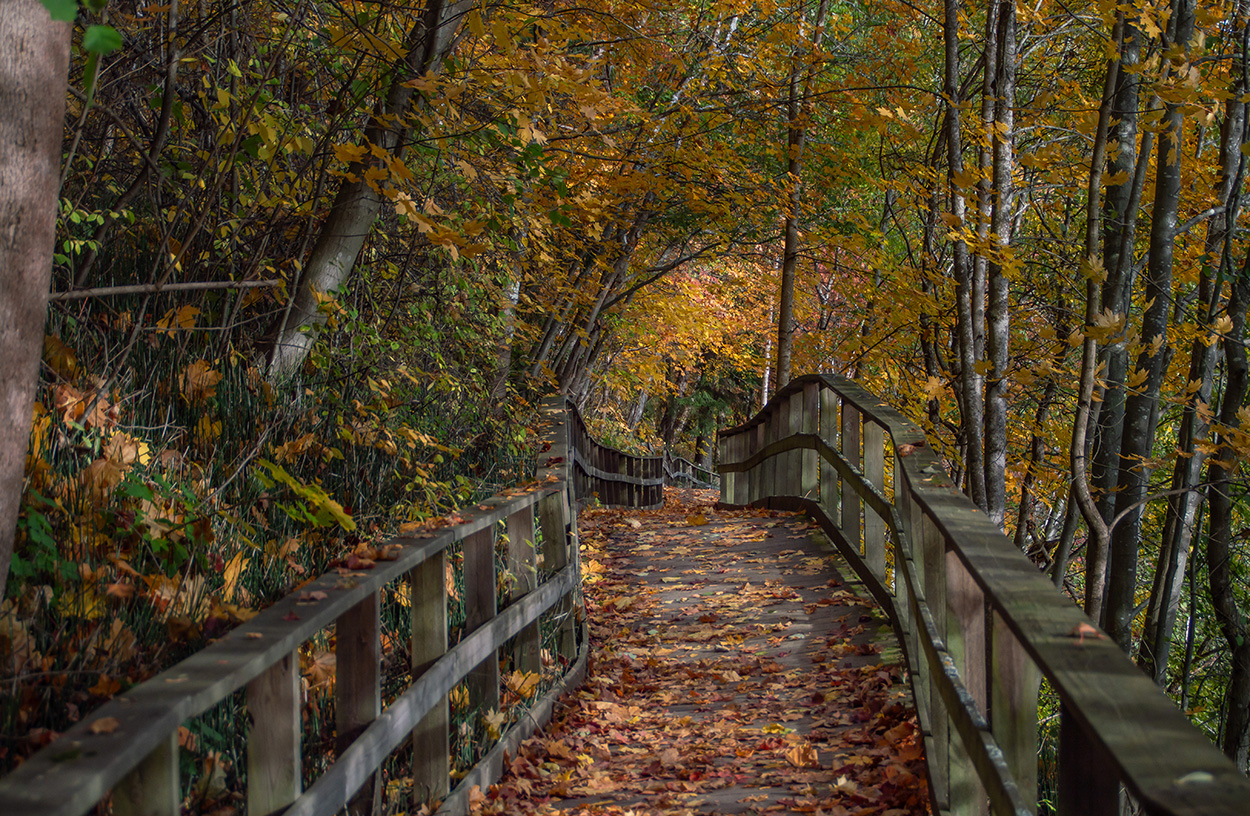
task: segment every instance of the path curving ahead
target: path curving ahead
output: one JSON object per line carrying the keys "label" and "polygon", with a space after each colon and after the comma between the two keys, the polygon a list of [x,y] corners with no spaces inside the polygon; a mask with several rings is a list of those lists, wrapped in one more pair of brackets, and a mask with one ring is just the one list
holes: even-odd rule
{"label": "path curving ahead", "polygon": [[562,704],[551,724],[524,745],[501,783],[471,797],[475,813],[696,814],[789,813],[899,816],[928,812],[922,750],[896,643],[884,617],[809,521],[791,513],[714,510],[714,492],[668,489],[664,508],[583,511],[579,521],[593,652],[585,686]]}

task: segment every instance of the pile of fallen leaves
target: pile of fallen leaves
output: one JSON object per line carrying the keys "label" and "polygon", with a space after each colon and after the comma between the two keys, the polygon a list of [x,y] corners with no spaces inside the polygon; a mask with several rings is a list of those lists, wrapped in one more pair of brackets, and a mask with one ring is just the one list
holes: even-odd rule
{"label": "pile of fallen leaves", "polygon": [[921,742],[900,667],[881,657],[894,648],[882,615],[851,580],[848,567],[822,550],[809,522],[789,514],[713,510],[708,492],[672,491],[660,511],[614,510],[584,512],[579,519],[593,649],[589,677],[542,733],[524,744],[501,783],[471,797],[475,813],[559,812],[616,814],[761,812],[898,816],[929,811]]}

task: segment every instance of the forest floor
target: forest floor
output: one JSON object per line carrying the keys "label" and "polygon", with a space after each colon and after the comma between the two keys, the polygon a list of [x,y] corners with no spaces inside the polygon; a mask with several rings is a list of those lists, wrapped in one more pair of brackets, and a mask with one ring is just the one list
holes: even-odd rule
{"label": "forest floor", "polygon": [[500,784],[471,796],[474,813],[676,814],[802,813],[898,816],[928,812],[922,747],[900,654],[884,615],[820,532],[802,516],[774,512],[715,510],[713,491],[669,490],[661,510],[612,509],[581,512],[579,522],[592,650],[586,684],[562,703],[550,725],[523,745]]}

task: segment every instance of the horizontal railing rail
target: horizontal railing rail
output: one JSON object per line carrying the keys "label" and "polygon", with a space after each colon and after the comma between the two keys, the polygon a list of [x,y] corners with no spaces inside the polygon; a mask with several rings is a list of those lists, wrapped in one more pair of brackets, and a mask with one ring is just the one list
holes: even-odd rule
{"label": "horizontal railing rail", "polygon": [[[246,797],[248,814],[334,814],[349,806],[354,813],[371,811],[379,768],[393,751],[411,739],[413,787],[429,802],[442,800],[441,812],[466,812],[470,788],[491,783],[501,774],[505,756],[548,718],[557,696],[585,676],[587,644],[580,607],[580,564],[576,543],[576,500],[582,492],[611,492],[620,483],[614,473],[603,480],[589,469],[575,470],[576,461],[605,462],[613,457],[586,434],[574,410],[560,397],[543,403],[546,425],[536,487],[497,495],[459,514],[464,521],[446,528],[393,539],[381,549],[391,557],[366,570],[335,570],[300,588],[217,641],[149,681],[113,698],[0,781],[0,814],[7,816],[79,816],[111,794],[114,814],[178,814],[182,805],[177,730],[185,722],[243,689],[248,711]],[[511,640],[515,668],[526,673],[542,671],[540,619],[546,613],[554,620],[556,661],[565,668],[560,679],[450,791],[449,693],[464,680],[482,711],[500,708],[499,649]],[[302,790],[299,646],[335,625],[337,674],[335,684],[337,750],[334,762],[306,791]],[[388,585],[407,579],[411,613],[412,683],[383,710],[380,689],[380,597]],[[446,562],[448,548],[458,541],[462,547],[466,620],[462,641],[448,649]],[[507,527],[507,565],[515,580],[502,610],[497,610],[496,530]],[[637,489],[612,495],[623,502],[651,497]]]}
{"label": "horizontal railing rail", "polygon": [[926,749],[932,803],[936,812],[1016,814],[1035,813],[1038,800],[1038,703],[1043,676],[1059,697],[1058,793],[1053,805],[1059,814],[1118,814],[1131,801],[1147,813],[1181,816],[1246,814],[1250,808],[1250,783],[1141,671],[982,514],[950,481],[918,426],[853,382],[835,375],[801,377],[788,384],[748,423],[720,432],[721,503],[730,506],[764,506],[805,511],[820,524],[889,614],[905,653]]}

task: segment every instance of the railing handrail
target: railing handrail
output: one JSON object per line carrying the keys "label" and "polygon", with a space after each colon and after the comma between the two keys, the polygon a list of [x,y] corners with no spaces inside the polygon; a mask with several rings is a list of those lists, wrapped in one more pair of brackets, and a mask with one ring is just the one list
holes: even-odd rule
{"label": "railing handrail", "polygon": [[681,480],[703,487],[715,487],[719,485],[720,481],[719,475],[713,470],[702,467],[683,457],[666,454],[664,460],[664,469],[665,477],[669,484],[674,484]]}
{"label": "railing handrail", "polygon": [[[396,746],[415,730],[433,739],[427,777],[435,799],[447,794],[446,701],[452,687],[493,660],[506,640],[530,630],[534,659],[538,659],[538,617],[557,606],[566,610],[561,646],[569,665],[562,684],[537,705],[548,717],[553,696],[579,678],[585,666],[586,638],[576,648],[572,607],[580,587],[580,559],[572,548],[577,487],[616,490],[622,477],[582,463],[606,459],[605,449],[587,435],[574,408],[559,396],[543,402],[548,425],[538,463],[538,484],[524,493],[501,493],[459,513],[463,521],[447,528],[393,538],[382,547],[392,556],[366,571],[335,570],[289,594],[222,638],[153,678],[104,704],[0,781],[0,812],[8,816],[85,813],[113,789],[115,811],[177,814],[179,802],[177,730],[181,724],[246,687],[249,705],[268,715],[285,709],[288,719],[265,720],[254,709],[249,741],[249,811],[331,815],[346,805]],[[353,732],[328,770],[306,792],[299,791],[299,694],[294,692],[295,722],[290,722],[292,689],[298,689],[298,647],[337,620],[339,646],[373,658],[339,662],[339,685],[354,688],[351,708],[375,708],[347,724]],[[437,643],[421,645],[425,660],[414,668],[414,683],[382,711],[378,694],[377,614],[379,593],[390,583],[408,576],[413,590],[414,640],[422,630]],[[539,510],[547,581],[515,594],[502,612],[495,613],[493,529],[507,521],[511,549],[528,546],[533,567],[535,507]],[[476,591],[485,607],[466,610],[478,623],[454,649],[446,648],[444,552],[454,542],[465,541],[466,570],[471,556],[483,571],[474,588],[466,585],[466,606]],[[479,765],[491,765],[489,771],[471,771],[467,779],[488,782],[500,772],[503,753],[538,727],[537,717],[525,717],[513,727]],[[444,803],[444,809],[463,809],[466,781]],[[649,488],[636,484],[615,497],[627,500]],[[419,602],[428,620],[417,626]],[[339,713],[339,735],[344,740],[344,715]],[[418,597],[418,587],[433,588],[427,597]],[[493,680],[498,695],[498,662]],[[444,757],[437,757],[441,738]]]}
{"label": "railing handrail", "polygon": [[[918,426],[855,383],[836,375],[813,375],[792,380],[750,421],[720,432],[723,504],[759,504],[805,510],[820,522],[891,615],[907,657],[923,726],[936,809],[977,810],[975,797],[987,797],[995,813],[1029,813],[1035,808],[1038,674],[1046,677],[1061,699],[1059,812],[1118,813],[1121,781],[1147,812],[1162,814],[1243,814],[1250,799],[1250,783],[1139,669],[1059,590],[952,484]],[[888,498],[884,478],[887,441],[893,461],[893,500]],[[886,568],[886,538],[893,545],[895,571]]]}

